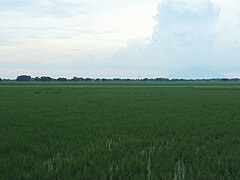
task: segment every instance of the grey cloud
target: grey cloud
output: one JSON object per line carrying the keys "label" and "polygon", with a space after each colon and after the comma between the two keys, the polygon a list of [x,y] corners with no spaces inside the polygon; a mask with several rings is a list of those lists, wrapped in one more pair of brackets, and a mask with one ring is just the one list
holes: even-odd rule
{"label": "grey cloud", "polygon": [[214,42],[214,28],[216,23],[219,16],[219,12],[217,8],[209,1],[203,1],[199,6],[191,8],[187,7],[187,1],[180,0],[166,0],[159,4],[158,13],[156,17],[157,23],[153,33],[152,40],[149,46],[149,50],[153,52],[162,57],[162,59],[168,60],[168,63],[193,63],[194,61],[199,64],[204,59],[208,58],[202,56],[210,56],[210,51],[212,47],[212,43]]}

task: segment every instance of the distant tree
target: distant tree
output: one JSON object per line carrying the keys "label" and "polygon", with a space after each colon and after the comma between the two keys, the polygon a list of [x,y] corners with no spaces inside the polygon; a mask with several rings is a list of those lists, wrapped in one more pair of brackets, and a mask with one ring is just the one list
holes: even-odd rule
{"label": "distant tree", "polygon": [[170,79],[161,77],[159,78],[154,79],[154,81],[161,81],[159,82],[166,81],[170,81],[168,80]]}
{"label": "distant tree", "polygon": [[0,77],[0,82],[3,81]]}
{"label": "distant tree", "polygon": [[240,81],[240,79],[236,78],[232,78],[231,81]]}
{"label": "distant tree", "polygon": [[229,81],[229,79],[227,78],[223,78],[220,80],[225,81]]}
{"label": "distant tree", "polygon": [[40,79],[42,80],[40,81],[48,82],[53,80],[53,78],[44,76],[43,75]]}
{"label": "distant tree", "polygon": [[99,78],[97,78],[93,81],[97,82],[101,82],[103,80]]}
{"label": "distant tree", "polygon": [[80,80],[81,79],[77,77],[73,77],[70,81],[72,81],[76,82]]}
{"label": "distant tree", "polygon": [[104,82],[110,81],[110,79],[102,78],[101,81]]}
{"label": "distant tree", "polygon": [[84,80],[84,78],[80,77],[81,78],[76,77],[72,77],[74,78],[70,79],[70,81],[79,82],[83,82]]}
{"label": "distant tree", "polygon": [[67,82],[67,78],[65,78],[59,77],[57,80],[57,81],[62,82]]}
{"label": "distant tree", "polygon": [[75,77],[74,76],[71,80],[70,78],[70,81],[75,81],[75,82],[79,81],[79,78]]}
{"label": "distant tree", "polygon": [[145,79],[142,79],[142,81],[149,81],[151,80],[147,78],[143,78]]}
{"label": "distant tree", "polygon": [[18,75],[16,81],[25,82],[23,81],[27,82],[25,81],[31,81],[31,76],[25,75],[20,75],[19,77]]}
{"label": "distant tree", "polygon": [[91,78],[86,78],[85,81],[90,82],[94,80]]}
{"label": "distant tree", "polygon": [[41,78],[37,77],[36,78],[35,76],[34,81],[41,81]]}
{"label": "distant tree", "polygon": [[120,78],[113,78],[113,81],[122,81],[122,79]]}

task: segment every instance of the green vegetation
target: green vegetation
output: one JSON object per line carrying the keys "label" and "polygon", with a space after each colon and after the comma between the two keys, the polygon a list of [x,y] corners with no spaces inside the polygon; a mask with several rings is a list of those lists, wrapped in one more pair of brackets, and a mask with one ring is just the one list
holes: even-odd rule
{"label": "green vegetation", "polygon": [[140,83],[133,83],[0,83],[0,179],[144,179],[239,179],[240,173],[240,83]]}

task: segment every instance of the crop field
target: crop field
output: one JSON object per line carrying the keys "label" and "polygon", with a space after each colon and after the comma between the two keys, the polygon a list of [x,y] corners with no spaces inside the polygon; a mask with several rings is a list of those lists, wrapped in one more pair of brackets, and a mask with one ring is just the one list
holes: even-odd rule
{"label": "crop field", "polygon": [[239,179],[240,175],[240,83],[151,83],[127,82],[125,83],[0,83],[0,179],[107,179],[188,179]]}

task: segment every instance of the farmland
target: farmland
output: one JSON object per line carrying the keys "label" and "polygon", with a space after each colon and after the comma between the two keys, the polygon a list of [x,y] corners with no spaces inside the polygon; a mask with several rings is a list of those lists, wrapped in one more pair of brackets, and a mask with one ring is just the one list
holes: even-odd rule
{"label": "farmland", "polygon": [[240,83],[193,83],[189,82],[181,83],[144,83],[132,82],[130,83],[0,83],[0,179],[175,179],[236,179],[240,177]]}

